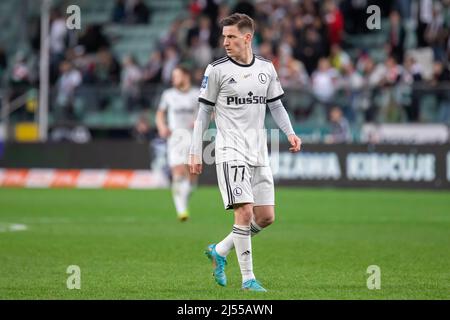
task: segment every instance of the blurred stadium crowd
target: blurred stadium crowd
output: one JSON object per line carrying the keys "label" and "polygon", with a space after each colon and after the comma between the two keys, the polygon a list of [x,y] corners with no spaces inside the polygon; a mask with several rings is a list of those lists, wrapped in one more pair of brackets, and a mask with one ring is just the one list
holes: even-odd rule
{"label": "blurred stadium crowd", "polygon": [[[234,12],[246,13],[257,21],[257,29],[254,40],[254,52],[273,61],[286,92],[285,105],[299,130],[321,128],[337,133],[329,142],[341,142],[357,140],[357,130],[363,123],[394,123],[425,122],[450,124],[450,0],[395,0],[391,1],[349,0],[271,0],[209,0],[173,1],[166,7],[159,1],[127,0],[111,0],[109,5],[100,9],[106,18],[99,22],[83,23],[81,30],[68,30],[66,24],[65,1],[58,1],[51,11],[50,36],[51,126],[56,127],[60,124],[82,124],[89,128],[130,128],[136,138],[146,138],[155,134],[152,115],[156,109],[161,91],[170,84],[171,72],[177,64],[181,63],[191,68],[195,85],[199,85],[206,64],[224,55],[221,45],[220,19]],[[3,90],[11,101],[22,95],[37,96],[30,93],[30,88],[37,88],[39,79],[39,14],[28,16],[27,50],[19,49],[12,51],[0,46],[0,73]],[[366,23],[371,14],[366,12],[369,5],[377,5],[381,10],[381,29],[369,30]],[[34,116],[35,109],[32,102],[15,115],[18,121]],[[159,22],[165,14],[170,19],[166,28]],[[82,22],[84,6],[89,2],[80,1]],[[155,36],[148,41],[148,32],[154,32]]]}

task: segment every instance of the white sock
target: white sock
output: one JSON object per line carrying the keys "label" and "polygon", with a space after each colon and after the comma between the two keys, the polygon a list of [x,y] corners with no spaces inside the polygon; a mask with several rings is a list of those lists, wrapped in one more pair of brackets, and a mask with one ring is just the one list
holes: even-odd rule
{"label": "white sock", "polygon": [[255,277],[253,273],[252,254],[251,242],[250,231],[250,226],[233,225],[233,239],[236,250],[236,253],[240,267],[242,276],[242,281],[244,282],[251,279],[254,279]]}
{"label": "white sock", "polygon": [[[226,257],[229,253],[234,247],[233,234],[233,232],[232,232],[226,236],[222,241],[217,244],[215,248],[218,254],[223,257]],[[253,219],[250,226],[251,236],[252,237],[258,234],[263,228],[256,224],[256,223]]]}
{"label": "white sock", "polygon": [[233,234],[233,232],[232,232],[226,236],[222,241],[217,244],[215,248],[217,253],[221,256],[225,258],[234,247]]}
{"label": "white sock", "polygon": [[197,189],[198,185],[198,183],[196,179],[194,182],[190,181],[189,184],[189,188],[188,199],[190,198],[193,192]]}
{"label": "white sock", "polygon": [[184,178],[176,178],[173,180],[172,187],[172,192],[174,203],[176,208],[177,214],[181,214],[186,213],[187,209],[187,201],[188,195],[190,191],[190,184],[188,179]]}
{"label": "white sock", "polygon": [[258,234],[258,233],[264,228],[260,227],[255,221],[253,216],[252,221],[250,227],[251,235],[252,237]]}

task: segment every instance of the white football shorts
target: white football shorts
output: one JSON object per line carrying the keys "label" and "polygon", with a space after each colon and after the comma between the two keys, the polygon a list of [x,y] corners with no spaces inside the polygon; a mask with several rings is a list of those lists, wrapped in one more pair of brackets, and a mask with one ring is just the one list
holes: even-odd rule
{"label": "white football shorts", "polygon": [[217,177],[219,188],[221,193],[225,209],[232,209],[234,204],[247,203],[253,203],[253,206],[274,205],[274,185],[272,172],[270,166],[251,166],[243,161],[230,161],[216,164]]}
{"label": "white football shorts", "polygon": [[188,130],[175,130],[168,139],[167,147],[168,161],[169,166],[172,167],[179,165],[188,165],[188,160],[189,154],[192,134],[188,134]]}

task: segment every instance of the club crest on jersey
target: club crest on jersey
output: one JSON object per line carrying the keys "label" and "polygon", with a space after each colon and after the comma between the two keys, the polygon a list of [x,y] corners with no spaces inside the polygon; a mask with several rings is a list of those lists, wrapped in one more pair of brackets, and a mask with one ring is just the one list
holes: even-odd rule
{"label": "club crest on jersey", "polygon": [[263,73],[260,73],[258,76],[259,81],[263,84],[265,84],[267,81],[267,75]]}
{"label": "club crest on jersey", "polygon": [[203,89],[207,87],[208,80],[208,76],[204,76],[201,84],[201,88],[203,88]]}

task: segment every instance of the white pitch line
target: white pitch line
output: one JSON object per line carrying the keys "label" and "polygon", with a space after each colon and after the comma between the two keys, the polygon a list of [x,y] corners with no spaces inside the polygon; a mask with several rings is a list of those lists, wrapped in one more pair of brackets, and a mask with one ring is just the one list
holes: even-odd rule
{"label": "white pitch line", "polygon": [[25,224],[11,223],[0,223],[0,232],[11,232],[24,231],[28,229],[28,228]]}

